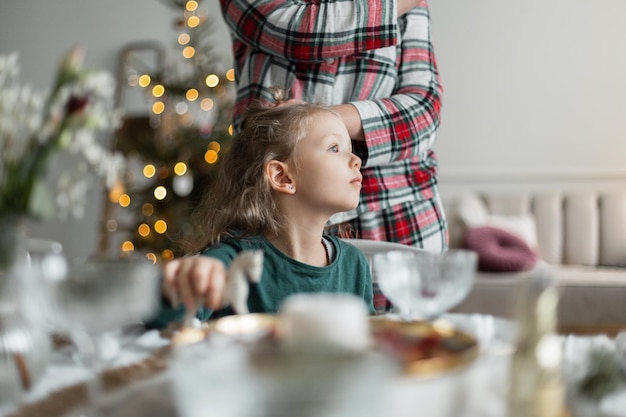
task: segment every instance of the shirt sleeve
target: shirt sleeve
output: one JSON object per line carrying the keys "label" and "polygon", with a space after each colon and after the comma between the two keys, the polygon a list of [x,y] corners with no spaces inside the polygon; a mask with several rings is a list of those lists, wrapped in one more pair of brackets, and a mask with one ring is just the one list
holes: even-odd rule
{"label": "shirt sleeve", "polygon": [[399,51],[397,72],[397,84],[394,91],[390,97],[352,102],[361,116],[367,151],[367,158],[364,162],[364,167],[384,166],[394,162],[406,160],[419,160],[428,156],[436,140],[440,119],[442,89],[431,39],[430,22],[427,5],[425,1],[420,5],[398,19],[402,40],[401,44],[397,47]]}
{"label": "shirt sleeve", "polygon": [[267,54],[283,58],[291,62],[313,62],[340,57],[374,49],[392,46],[397,43],[397,7],[396,0],[304,0],[220,0],[221,8],[224,19],[232,34],[240,41]]}

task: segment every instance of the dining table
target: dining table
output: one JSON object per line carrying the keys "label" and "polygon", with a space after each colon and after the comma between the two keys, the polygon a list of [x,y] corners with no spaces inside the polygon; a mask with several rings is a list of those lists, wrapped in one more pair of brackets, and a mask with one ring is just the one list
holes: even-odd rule
{"label": "dining table", "polygon": [[[505,417],[507,413],[507,393],[511,360],[515,350],[516,324],[511,320],[487,315],[450,313],[443,316],[462,331],[472,335],[478,341],[478,353],[474,359],[463,366],[433,375],[403,375],[390,378],[378,386],[380,410],[388,417]],[[139,325],[129,326],[116,334],[117,351],[108,360],[100,375],[104,394],[98,401],[98,413],[105,417],[131,416],[136,417],[189,417],[189,405],[181,406],[180,388],[177,384],[173,355],[175,348],[170,337],[159,330],[148,330]],[[92,374],[80,361],[71,343],[58,343],[55,348],[44,374],[23,397],[9,404],[0,404],[0,417],[90,417],[87,384]],[[587,357],[594,348],[603,347],[615,350],[618,343],[624,348],[626,332],[615,336],[603,334],[580,335],[568,334],[559,336],[562,349],[562,373],[566,388],[566,417],[626,417],[626,386],[619,388],[604,398],[592,400],[581,394],[576,385],[588,369]],[[332,415],[319,412],[319,416]]]}

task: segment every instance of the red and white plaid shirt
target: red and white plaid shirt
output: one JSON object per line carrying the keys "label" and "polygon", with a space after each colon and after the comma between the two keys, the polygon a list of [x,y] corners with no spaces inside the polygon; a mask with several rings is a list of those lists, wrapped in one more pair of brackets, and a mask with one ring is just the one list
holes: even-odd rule
{"label": "red and white plaid shirt", "polygon": [[350,103],[356,107],[361,117],[366,140],[364,147],[355,142],[355,151],[363,160],[363,185],[360,204],[355,211],[337,214],[332,221],[339,222],[353,218],[362,213],[385,210],[395,205],[432,199],[437,181],[437,162],[432,147],[437,137],[442,92],[430,35],[430,19],[426,2],[397,18],[396,0],[220,0],[224,18],[233,35],[238,91],[234,124],[253,100],[273,100],[269,87],[278,86],[289,92],[291,98],[327,105]]}

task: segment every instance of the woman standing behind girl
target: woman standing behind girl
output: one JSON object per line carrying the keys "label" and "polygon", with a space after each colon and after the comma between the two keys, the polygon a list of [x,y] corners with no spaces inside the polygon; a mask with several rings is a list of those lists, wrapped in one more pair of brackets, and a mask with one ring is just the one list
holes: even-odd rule
{"label": "woman standing behind girl", "polygon": [[[366,259],[358,249],[333,236],[324,235],[325,224],[333,214],[355,208],[358,204],[362,184],[361,161],[353,152],[349,134],[341,117],[328,108],[312,104],[299,103],[272,107],[251,106],[245,113],[241,126],[221,164],[218,179],[203,201],[203,214],[196,251],[204,249],[201,256],[183,257],[167,263],[164,268],[163,293],[173,305],[179,298],[187,309],[201,307],[196,317],[207,320],[214,311],[224,307],[223,298],[227,269],[236,255],[245,250],[261,249],[264,253],[263,273],[260,283],[250,283],[248,306],[250,312],[276,312],[284,299],[291,294],[309,292],[351,293],[360,296],[373,312],[371,276]],[[184,316],[184,307],[163,309],[156,321],[159,328]],[[280,104],[282,92],[276,91],[276,99]],[[227,309],[216,314],[229,314]]]}

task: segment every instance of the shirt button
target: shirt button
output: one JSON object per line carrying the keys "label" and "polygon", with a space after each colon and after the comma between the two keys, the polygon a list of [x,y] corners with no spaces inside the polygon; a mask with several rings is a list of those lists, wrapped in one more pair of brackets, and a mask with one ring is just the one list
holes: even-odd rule
{"label": "shirt button", "polygon": [[335,61],[335,59],[331,58],[327,59],[324,61],[328,64],[333,64]]}

